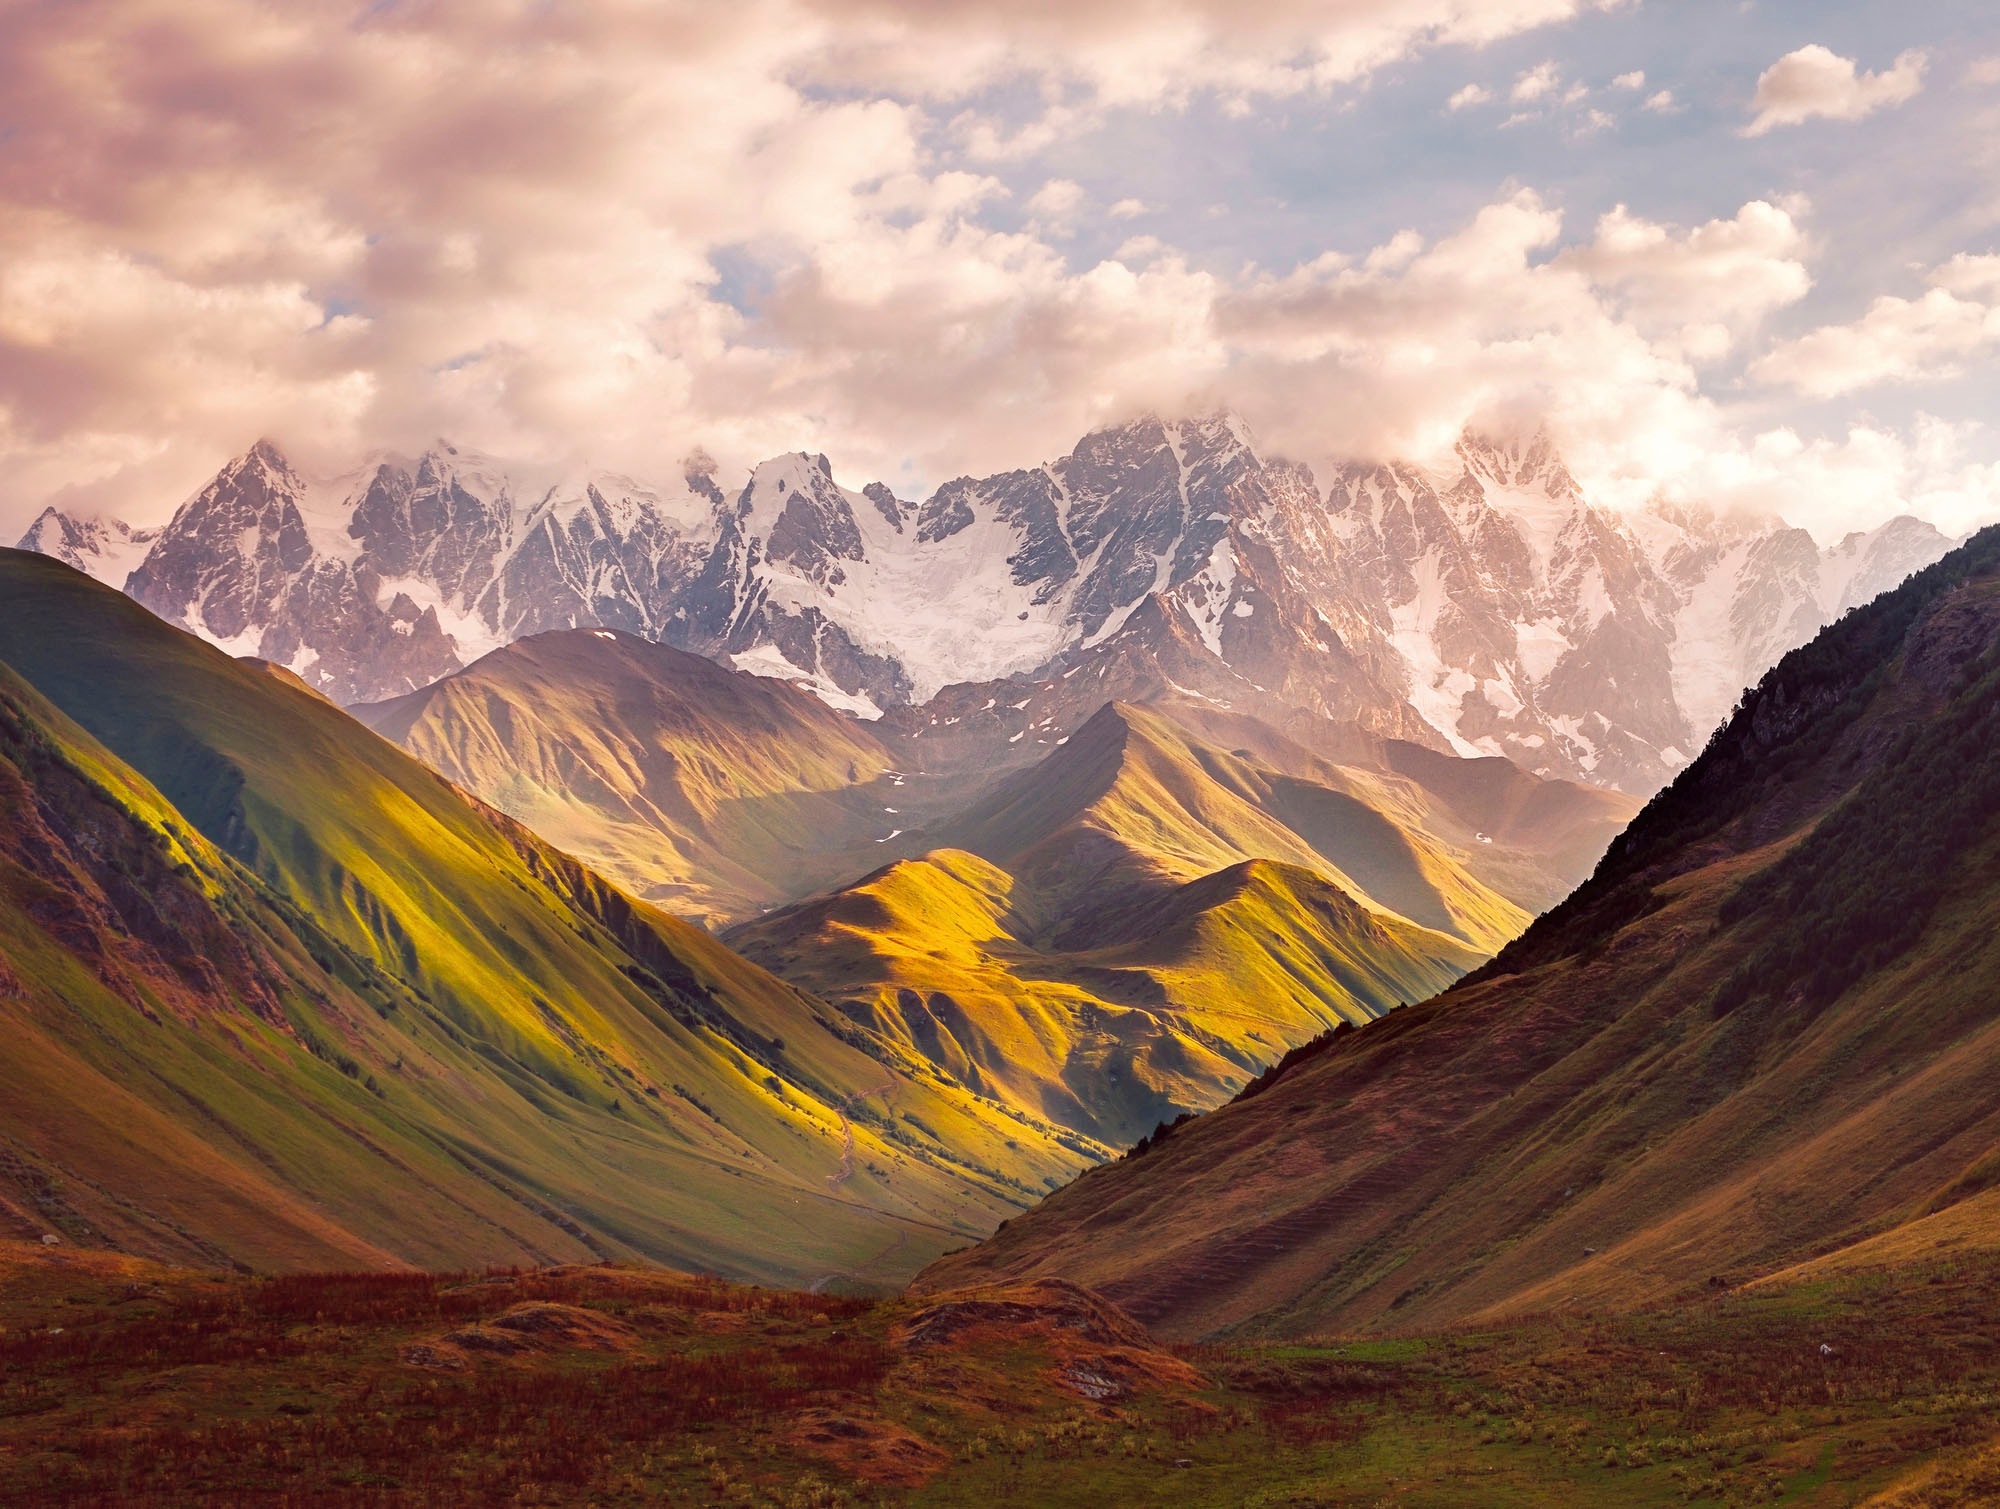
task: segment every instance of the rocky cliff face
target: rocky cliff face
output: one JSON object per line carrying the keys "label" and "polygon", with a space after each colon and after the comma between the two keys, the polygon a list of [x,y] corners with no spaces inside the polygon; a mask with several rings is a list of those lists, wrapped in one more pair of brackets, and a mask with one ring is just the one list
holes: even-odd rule
{"label": "rocky cliff face", "polygon": [[46,512],[23,542],[115,582],[161,615],[236,651],[284,664],[339,701],[373,700],[415,689],[524,634],[577,626],[614,627],[808,686],[836,707],[921,730],[1027,745],[1055,743],[1107,700],[1167,691],[1266,716],[1327,719],[1465,754],[1503,754],[1533,771],[1651,792],[1691,758],[1746,684],[1824,624],[1942,554],[1949,541],[1911,517],[1823,550],[1802,530],[1667,509],[1617,516],[1588,502],[1546,436],[1465,437],[1445,469],[1353,463],[1324,476],[1262,453],[1239,420],[1221,416],[1168,422],[1152,417],[1090,435],[1052,465],[946,483],[919,504],[876,484],[842,488],[825,456],[785,455],[761,464],[734,495],[699,470],[662,489],[608,476],[544,478],[440,444],[416,459],[383,456],[331,482],[303,480],[267,442],[227,466],[158,532]]}

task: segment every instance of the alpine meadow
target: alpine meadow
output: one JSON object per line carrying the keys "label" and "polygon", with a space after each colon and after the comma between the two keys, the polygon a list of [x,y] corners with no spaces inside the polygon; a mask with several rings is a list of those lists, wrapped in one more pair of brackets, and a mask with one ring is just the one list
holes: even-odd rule
{"label": "alpine meadow", "polygon": [[0,0],[0,1502],[25,1506],[734,1506],[738,1509],[1750,1509],[1984,1509],[2000,1499],[2000,20],[1984,1],[1095,0],[573,0]]}

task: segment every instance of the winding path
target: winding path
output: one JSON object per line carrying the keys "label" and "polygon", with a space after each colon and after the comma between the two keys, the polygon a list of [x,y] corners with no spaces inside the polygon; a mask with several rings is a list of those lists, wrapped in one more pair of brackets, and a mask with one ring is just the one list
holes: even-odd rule
{"label": "winding path", "polygon": [[[886,1094],[895,1088],[896,1080],[891,1076],[882,1083],[854,1091],[833,1106],[840,1121],[842,1133],[842,1149],[836,1171],[827,1178],[829,1193],[835,1193],[851,1177],[853,1170],[854,1137],[852,1127],[846,1114],[847,1107],[862,1099],[878,1094]],[[907,1239],[907,1232],[899,1225],[894,1240],[879,1253],[852,1268],[819,1276],[808,1287],[808,1292],[816,1294],[823,1292],[826,1285],[840,1278],[853,1278],[862,1270],[872,1266],[901,1247]]]}
{"label": "winding path", "polygon": [[852,1176],[853,1168],[854,1134],[846,1112],[847,1107],[862,1099],[878,1094],[885,1094],[894,1089],[896,1081],[892,1076],[880,1084],[852,1092],[833,1107],[839,1120],[842,1134],[842,1148],[837,1169],[827,1180],[829,1191],[834,1192]]}

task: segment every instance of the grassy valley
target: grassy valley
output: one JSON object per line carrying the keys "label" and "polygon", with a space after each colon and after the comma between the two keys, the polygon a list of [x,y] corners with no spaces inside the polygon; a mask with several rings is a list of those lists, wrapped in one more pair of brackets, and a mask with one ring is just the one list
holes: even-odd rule
{"label": "grassy valley", "polygon": [[[1339,766],[1243,715],[1109,705],[1031,765],[1006,741],[988,750],[992,774],[920,773],[914,740],[835,713],[807,693],[608,630],[577,630],[527,638],[420,693],[359,711],[365,720],[439,771],[640,893],[724,928],[733,947],[840,1009],[870,1043],[1104,1153],[1189,1110],[1217,1105],[1283,1053],[1338,1021],[1359,1021],[1433,993],[1521,931],[1530,913],[1474,870],[1535,898],[1595,855],[1568,850],[1608,839],[1620,799],[1511,774],[1527,795],[1475,777],[1440,797],[1444,775],[1402,776],[1387,763],[1392,746],[1353,737],[1364,766]],[[1560,787],[1573,801],[1551,821],[1515,821],[1515,810]],[[1212,736],[1194,734],[1174,717],[1202,721]],[[1488,809],[1495,835],[1472,825]]]}
{"label": "grassy valley", "polygon": [[626,1255],[792,1282],[890,1280],[1002,1218],[1094,1155],[1075,1135],[1008,1112],[856,1030],[823,1003],[741,959],[707,934],[634,900],[516,823],[466,796],[314,694],[166,627],[122,597],[43,557],[0,553],[0,664],[7,668],[9,840],[0,912],[9,1047],[0,1102],[0,1208],[21,1236],[50,1228],[173,1260],[285,1268],[333,1264],[543,1262]]}

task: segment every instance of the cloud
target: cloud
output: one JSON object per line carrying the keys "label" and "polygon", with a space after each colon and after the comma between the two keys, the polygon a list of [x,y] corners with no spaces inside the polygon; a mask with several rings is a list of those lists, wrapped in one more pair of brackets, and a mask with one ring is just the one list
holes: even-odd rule
{"label": "cloud", "polygon": [[1848,324],[1823,326],[1774,348],[1751,366],[1750,375],[1762,382],[1791,388],[1810,398],[1829,398],[1880,385],[1939,381],[1960,375],[1969,361],[2000,352],[2000,256],[1962,254],[1931,273],[1932,288],[1914,300],[1891,295],[1876,298],[1861,318]]}
{"label": "cloud", "polygon": [[1980,462],[1973,452],[1987,437],[1983,427],[1920,414],[1907,435],[1869,423],[1854,424],[1837,436],[1804,437],[1787,425],[1761,431],[1697,459],[1665,492],[1677,501],[1702,502],[1721,511],[1776,515],[1810,528],[1824,543],[1836,540],[1848,531],[1873,527],[1894,514],[1913,513],[1955,537],[1991,521],[2000,505],[2000,464]]}
{"label": "cloud", "polygon": [[1084,203],[1086,196],[1081,186],[1072,180],[1059,178],[1046,181],[1027,201],[1026,208],[1033,220],[1045,228],[1045,233],[1065,239],[1074,234],[1074,217]]}
{"label": "cloud", "polygon": [[1153,212],[1153,208],[1138,198],[1127,197],[1117,200],[1109,206],[1106,212],[1112,219],[1130,219]]}
{"label": "cloud", "polygon": [[1805,297],[1812,283],[1802,259],[1806,240],[1792,210],[1754,200],[1731,217],[1683,230],[1637,217],[1621,204],[1599,219],[1593,241],[1562,253],[1556,261],[1585,274],[1621,314],[1663,349],[1693,361],[1714,361],[1730,353],[1738,341],[1771,314]]}
{"label": "cloud", "polygon": [[[996,235],[986,213],[1007,195],[990,174],[1098,126],[1115,107],[1175,108],[1203,92],[1225,103],[1335,89],[1427,48],[1481,45],[1610,5],[1615,0],[1156,0],[1138,14],[1115,1],[950,3],[921,0],[585,0],[432,0],[422,5],[271,6],[256,0],[93,0],[93,4],[9,6],[0,45],[0,93],[9,103],[0,169],[0,491],[12,516],[60,490],[85,502],[149,512],[261,432],[275,432],[308,460],[448,433],[497,451],[554,457],[582,450],[634,471],[665,465],[698,442],[732,465],[807,443],[885,466],[957,468],[1016,443],[1034,450],[1129,387],[1120,359],[1085,327],[1100,317],[1113,342],[1146,327],[1151,361],[1174,359],[1207,308],[1155,309],[1154,294],[1205,286],[1156,256],[1143,273],[1067,265],[1057,245],[1091,207],[1066,179],[1034,191],[1020,233]],[[907,412],[846,401],[838,386],[870,365],[866,342],[850,362],[806,312],[932,312],[943,324],[906,355],[940,360],[966,389],[917,391]],[[1001,422],[974,401],[981,381],[1020,419]]]}
{"label": "cloud", "polygon": [[1960,296],[1975,297],[1990,294],[2000,301],[2000,254],[1974,254],[1960,253],[1932,272],[1931,281],[1937,286]]}
{"label": "cloud", "polygon": [[1468,83],[1451,95],[1447,101],[1447,110],[1454,112],[1488,103],[1493,99],[1492,91],[1476,83]]}
{"label": "cloud", "polygon": [[1546,61],[1519,74],[1510,92],[1510,99],[1517,103],[1534,103],[1552,95],[1561,84],[1556,64],[1552,61]]}
{"label": "cloud", "polygon": [[1644,109],[1657,113],[1668,113],[1676,107],[1676,100],[1672,90],[1662,89],[1649,96],[1644,103]]}
{"label": "cloud", "polygon": [[1760,75],[1751,107],[1758,113],[1741,134],[1758,137],[1779,126],[1799,124],[1817,117],[1846,121],[1858,120],[1882,108],[1903,104],[1920,92],[1928,58],[1924,51],[1912,49],[1899,54],[1891,68],[1878,73],[1859,74],[1854,60],[1839,56],[1820,44],[1807,44],[1778,60]]}
{"label": "cloud", "polygon": [[1636,91],[1645,87],[1646,75],[1643,70],[1635,70],[1616,76],[1612,82],[1614,87],[1622,89]]}
{"label": "cloud", "polygon": [[884,87],[916,97],[967,98],[1011,77],[1061,81],[1108,103],[1150,105],[1179,102],[1202,90],[1225,97],[1283,97],[1350,84],[1426,48],[1450,45],[1478,46],[1594,11],[1619,9],[1628,0],[1342,0],[1156,0],[1137,10],[1123,0],[1078,0],[1058,7],[1030,0],[816,0],[811,8],[833,24],[807,69],[812,76],[842,86]]}
{"label": "cloud", "polygon": [[1976,87],[1992,86],[2000,83],[2000,54],[1976,59],[1968,64],[1965,73],[1965,82]]}
{"label": "cloud", "polygon": [[[273,433],[308,466],[442,435],[523,460],[580,460],[661,477],[699,445],[727,477],[778,450],[826,450],[848,475],[914,486],[1057,454],[1088,428],[1146,408],[1229,402],[1281,449],[1307,459],[1430,452],[1481,414],[1548,412],[1596,494],[1624,502],[1717,475],[1720,458],[1742,458],[1739,492],[1771,484],[1753,433],[1703,386],[1806,281],[1800,207],[1757,202],[1691,227],[1620,211],[1572,232],[1550,200],[1511,191],[1441,237],[1408,231],[1269,271],[1226,273],[1182,253],[1161,221],[1099,261],[1073,248],[1146,207],[1074,166],[1035,171],[1034,154],[1130,105],[1169,110],[1204,90],[1219,104],[1335,88],[1422,48],[1490,41],[1596,8],[1589,0],[1156,0],[1139,12],[1116,2],[941,4],[933,0],[596,0],[431,0],[423,6],[275,7],[258,0],[104,0],[10,12],[0,63],[11,131],[0,154],[0,487],[17,529],[46,497],[155,517],[260,433]],[[1977,258],[1940,270],[1938,289],[1963,303],[1990,299]],[[1929,465],[1937,497],[1969,495],[1981,473]],[[1563,98],[1552,63],[1531,109]],[[1919,476],[1914,437],[1897,477]]]}
{"label": "cloud", "polygon": [[[1587,241],[1563,246],[1561,214],[1525,190],[1489,206],[1458,232],[1429,244],[1405,232],[1391,256],[1331,257],[1221,293],[1215,319],[1233,354],[1224,388],[1282,448],[1316,458],[1349,450],[1378,455],[1433,453],[1479,413],[1526,410],[1548,414],[1596,467],[1615,454],[1656,480],[1684,469],[1688,456],[1719,442],[1720,420],[1702,394],[1693,357],[1709,357],[1804,292],[1800,231],[1788,211],[1759,202],[1730,217],[1688,229],[1649,222],[1620,209],[1602,218]],[[1614,493],[1620,491],[1620,468],[1605,473]]]}

